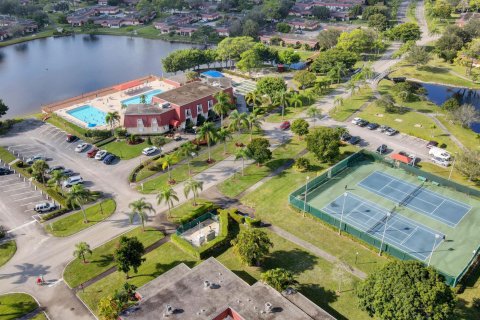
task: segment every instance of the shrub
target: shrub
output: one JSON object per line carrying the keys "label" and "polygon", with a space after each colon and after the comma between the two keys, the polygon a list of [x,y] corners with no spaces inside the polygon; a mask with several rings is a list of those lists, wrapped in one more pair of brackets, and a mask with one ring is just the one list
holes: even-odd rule
{"label": "shrub", "polygon": [[100,147],[105,145],[116,140],[116,137],[111,137],[106,139],[105,139],[101,141],[96,144],[96,147]]}
{"label": "shrub", "polygon": [[188,215],[184,216],[179,219],[179,223],[182,224],[186,223],[210,211],[213,211],[219,208],[218,207],[217,205],[211,202],[205,202],[196,208]]}
{"label": "shrub", "polygon": [[118,138],[125,138],[127,135],[127,130],[122,128],[116,128],[114,131],[114,135]]}
{"label": "shrub", "polygon": [[148,145],[152,145],[152,141],[150,136],[148,136],[146,142]]}
{"label": "shrub", "polygon": [[217,211],[220,213],[226,211],[231,218],[236,222],[239,224],[243,224],[245,220],[245,217],[239,214],[238,215],[238,211],[236,208],[232,208],[230,209],[222,209]]}
{"label": "shrub", "polygon": [[156,146],[156,147],[160,147],[166,144],[167,142],[167,141],[166,137],[162,136],[156,136],[151,139],[152,144]]}
{"label": "shrub", "polygon": [[295,169],[302,172],[308,170],[310,165],[310,161],[306,158],[304,157],[300,157],[296,159],[294,165]]}
{"label": "shrub", "polygon": [[249,227],[260,227],[261,225],[261,220],[259,219],[247,217],[246,216],[245,221]]}
{"label": "shrub", "polygon": [[96,129],[92,130],[89,130],[84,133],[85,137],[94,138],[104,138],[102,139],[108,138],[112,136],[112,134],[110,130],[101,130]]}
{"label": "shrub", "polygon": [[57,210],[56,210],[46,214],[42,214],[41,217],[41,221],[44,222],[52,219],[64,214],[65,213],[69,211],[70,210],[66,208],[62,208]]}
{"label": "shrub", "polygon": [[5,237],[7,233],[7,232],[6,228],[2,225],[0,225],[0,239],[6,238]]}

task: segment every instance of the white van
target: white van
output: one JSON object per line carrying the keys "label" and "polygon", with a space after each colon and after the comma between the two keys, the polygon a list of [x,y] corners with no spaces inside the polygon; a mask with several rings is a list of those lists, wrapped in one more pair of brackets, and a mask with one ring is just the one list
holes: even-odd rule
{"label": "white van", "polygon": [[81,176],[77,175],[78,176],[73,176],[68,178],[67,180],[63,182],[63,187],[65,188],[69,188],[74,185],[81,184],[83,183],[83,180]]}
{"label": "white van", "polygon": [[434,163],[438,165],[445,166],[443,167],[448,167],[451,163],[450,161],[437,157],[433,157],[432,156],[431,161]]}
{"label": "white van", "polygon": [[442,159],[448,161],[450,161],[451,157],[450,153],[443,149],[436,147],[432,147],[429,151],[429,155],[433,156],[433,157]]}

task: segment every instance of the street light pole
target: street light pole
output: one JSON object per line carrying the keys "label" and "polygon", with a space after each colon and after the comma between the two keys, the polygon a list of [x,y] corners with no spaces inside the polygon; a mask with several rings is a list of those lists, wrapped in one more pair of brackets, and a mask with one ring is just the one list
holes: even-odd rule
{"label": "street light pole", "polygon": [[311,177],[307,176],[306,179],[305,191],[304,200],[303,217],[305,217],[306,208],[307,198],[308,186],[308,182],[310,178]]}
{"label": "street light pole", "polygon": [[391,214],[391,212],[387,212],[387,216],[384,226],[384,228],[382,237],[381,244],[378,255],[381,256],[382,252],[383,245],[386,231],[387,227],[388,220]]}
{"label": "street light pole", "polygon": [[439,234],[435,234],[435,238],[431,253],[429,256],[427,267],[430,266],[431,260],[432,257],[435,249],[436,243],[438,238],[440,238],[440,235]]}
{"label": "street light pole", "polygon": [[456,159],[456,157],[454,157],[452,164],[452,165],[448,178],[449,181],[451,179],[451,175],[452,175]]}
{"label": "street light pole", "polygon": [[342,195],[344,195],[343,203],[342,207],[341,216],[339,227],[339,235],[341,235],[341,228],[343,220],[344,209],[345,207],[345,203],[347,195],[347,192],[346,192]]}

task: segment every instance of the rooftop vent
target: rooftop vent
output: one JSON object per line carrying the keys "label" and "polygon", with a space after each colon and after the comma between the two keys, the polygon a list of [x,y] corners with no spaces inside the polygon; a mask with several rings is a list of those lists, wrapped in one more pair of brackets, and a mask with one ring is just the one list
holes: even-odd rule
{"label": "rooftop vent", "polygon": [[210,288],[211,284],[210,281],[206,280],[204,282],[204,288],[206,289]]}
{"label": "rooftop vent", "polygon": [[175,310],[171,305],[167,304],[164,312],[163,317],[169,317],[169,316],[174,314]]}
{"label": "rooftop vent", "polygon": [[271,313],[273,308],[272,309],[272,304],[270,302],[266,302],[268,303],[265,303],[265,305],[264,309],[265,313]]}

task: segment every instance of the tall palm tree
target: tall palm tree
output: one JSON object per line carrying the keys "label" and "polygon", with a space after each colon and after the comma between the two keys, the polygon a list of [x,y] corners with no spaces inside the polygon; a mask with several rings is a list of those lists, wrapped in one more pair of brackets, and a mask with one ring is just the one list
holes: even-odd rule
{"label": "tall palm tree", "polygon": [[168,207],[168,217],[171,217],[171,209],[174,205],[174,201],[179,201],[177,194],[172,188],[168,187],[166,187],[161,190],[157,195],[158,206],[159,204],[160,206],[162,202],[166,203]]}
{"label": "tall palm tree", "polygon": [[37,179],[41,179],[42,183],[45,184],[45,178],[46,172],[49,168],[49,166],[46,162],[45,160],[36,160],[32,165],[31,170],[32,168],[32,173]]}
{"label": "tall palm tree", "polygon": [[178,157],[177,154],[173,153],[169,153],[171,154],[167,154],[161,159],[162,167],[163,170],[167,169],[167,172],[169,177],[169,181],[172,181],[170,167],[178,161]]}
{"label": "tall palm tree", "polygon": [[340,83],[341,78],[346,74],[348,70],[344,63],[342,62],[337,62],[333,67],[328,73],[328,77],[329,75],[332,79],[336,79],[338,84],[339,83]]}
{"label": "tall palm tree", "polygon": [[208,152],[208,161],[211,162],[211,151],[210,149],[211,143],[216,141],[217,135],[217,130],[215,126],[212,122],[206,122],[199,128],[198,132],[200,140],[206,140],[207,144]]}
{"label": "tall palm tree", "polygon": [[227,152],[227,148],[226,150],[227,144],[227,140],[231,139],[232,138],[232,134],[230,130],[226,128],[221,128],[217,133],[217,138],[219,142],[223,142],[224,146],[224,154],[228,153]]}
{"label": "tall palm tree", "polygon": [[82,211],[84,218],[84,222],[87,223],[88,221],[85,210],[83,206],[85,204],[89,202],[94,201],[97,197],[94,195],[87,189],[82,185],[81,184],[77,184],[72,186],[68,194],[67,193],[67,198],[66,200],[69,205],[70,203],[70,206],[74,207],[78,205]]}
{"label": "tall palm tree", "polygon": [[76,258],[84,260],[83,261],[83,263],[86,263],[86,259],[85,258],[86,254],[92,254],[92,250],[90,248],[89,244],[85,242],[81,242],[76,244],[75,243],[75,248],[76,248],[73,253],[73,254]]}
{"label": "tall palm tree", "polygon": [[355,80],[351,79],[351,80],[347,82],[346,87],[350,92],[350,96],[354,96],[353,95],[355,92],[357,88],[357,85]]}
{"label": "tall palm tree", "polygon": [[56,170],[52,172],[51,175],[50,180],[49,178],[48,183],[55,186],[57,192],[61,192],[61,184],[67,177],[63,172],[62,170]]}
{"label": "tall palm tree", "polygon": [[148,214],[144,211],[154,212],[155,214],[155,211],[151,203],[147,202],[146,202],[144,197],[130,203],[129,207],[132,211],[129,215],[130,223],[132,224],[135,217],[136,216],[138,216],[141,222],[143,232],[145,229],[145,221],[148,221]]}
{"label": "tall palm tree", "polygon": [[248,95],[245,96],[245,100],[247,104],[253,107],[253,108],[252,112],[254,112],[257,105],[261,104],[261,95],[256,91],[252,91],[246,94]]}
{"label": "tall palm tree", "polygon": [[181,157],[185,157],[187,159],[187,163],[189,175],[191,175],[191,166],[190,168],[191,161],[195,154],[196,149],[197,151],[197,146],[192,143],[190,141],[180,146],[178,153]]}
{"label": "tall palm tree", "polygon": [[299,94],[297,93],[292,93],[288,99],[288,101],[289,105],[295,108],[300,107],[304,106],[303,105],[302,99],[301,99]]}
{"label": "tall palm tree", "polygon": [[199,191],[203,191],[203,181],[199,181],[192,179],[190,179],[186,181],[184,188],[184,193],[186,198],[188,199],[189,194],[192,193],[193,195],[193,206],[197,206],[196,199],[198,197]]}
{"label": "tall palm tree", "polygon": [[105,121],[109,124],[112,131],[112,135],[113,135],[114,127],[115,124],[120,121],[120,116],[118,112],[116,111],[112,111],[114,112],[108,112],[105,117]]}
{"label": "tall palm tree", "polygon": [[248,127],[248,124],[246,120],[247,116],[247,114],[238,112],[238,110],[234,110],[234,111],[230,113],[229,118],[230,122],[229,127],[232,131],[235,131],[239,133],[241,130]]}
{"label": "tall palm tree", "polygon": [[213,111],[218,114],[221,118],[221,128],[223,125],[223,121],[224,115],[228,114],[228,112],[232,107],[231,99],[229,95],[226,93],[222,91],[221,91],[214,95],[214,98],[218,101],[214,104],[213,109]]}
{"label": "tall palm tree", "polygon": [[284,90],[281,91],[276,94],[275,98],[276,102],[281,106],[282,110],[282,119],[283,121],[284,117],[285,108],[289,106],[289,99],[288,101],[289,96],[288,92]]}
{"label": "tall palm tree", "polygon": [[342,106],[344,102],[344,99],[342,97],[338,96],[334,99],[334,106]]}
{"label": "tall palm tree", "polygon": [[316,106],[310,106],[307,110],[307,115],[313,119],[313,127],[315,127],[316,117],[320,114]]}
{"label": "tall palm tree", "polygon": [[235,160],[242,159],[242,176],[244,176],[245,159],[246,160],[251,159],[252,156],[250,151],[246,148],[242,148],[237,151],[235,155]]}
{"label": "tall palm tree", "polygon": [[256,114],[252,113],[250,113],[247,117],[246,121],[247,121],[248,126],[250,135],[250,141],[252,141],[253,130],[256,129],[261,129],[261,121],[262,121],[260,116]]}

